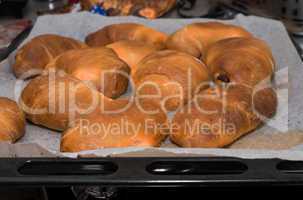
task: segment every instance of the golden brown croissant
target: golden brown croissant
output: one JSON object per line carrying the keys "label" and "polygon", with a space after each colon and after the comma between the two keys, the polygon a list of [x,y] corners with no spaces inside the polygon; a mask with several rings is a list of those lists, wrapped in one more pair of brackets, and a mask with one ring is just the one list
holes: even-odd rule
{"label": "golden brown croissant", "polygon": [[241,85],[231,85],[224,90],[219,88],[215,89],[210,89],[203,91],[195,101],[193,101],[176,114],[173,120],[174,129],[172,129],[171,140],[175,143],[183,147],[188,147],[195,148],[199,147],[208,148],[213,148],[224,147],[232,143],[237,139],[255,129],[262,123],[260,122],[273,116],[276,110],[277,104],[277,98],[273,89],[269,87],[255,91],[251,88]]}
{"label": "golden brown croissant", "polygon": [[[127,147],[135,146],[140,147],[159,147],[161,143],[166,137],[168,134],[168,125],[166,116],[162,111],[157,114],[147,114],[141,111],[142,108],[151,111],[158,108],[149,103],[140,102],[140,106],[134,105],[131,106],[125,111],[112,114],[103,114],[100,111],[87,117],[77,121],[75,125],[64,132],[61,141],[61,151],[66,152],[76,152],[86,150],[90,150],[102,148]],[[130,102],[127,100],[117,100],[113,103],[118,107],[114,108],[110,108],[113,110],[120,107],[122,108]]]}
{"label": "golden brown croissant", "polygon": [[140,24],[132,23],[122,23],[120,24],[115,24],[103,27],[103,28],[95,32],[90,34],[86,37],[85,41],[88,45],[93,47],[100,46],[105,46],[112,43],[122,40],[133,40],[143,42],[147,44],[154,45],[157,49],[162,49],[165,47],[165,43],[167,39],[167,35],[161,32],[155,30],[151,28]]}
{"label": "golden brown croissant", "polygon": [[[180,127],[172,129],[171,140],[177,144],[184,147],[223,147],[230,144],[240,137],[256,129],[261,123],[274,115],[277,107],[277,96],[270,83],[272,77],[275,69],[275,65],[271,51],[267,45],[261,40],[243,34],[243,37],[238,36],[220,40],[214,32],[215,39],[213,43],[204,40],[207,36],[192,44],[206,44],[199,51],[195,52],[196,56],[200,53],[213,77],[215,83],[215,89],[210,89],[203,91],[198,95],[184,108],[177,112],[173,120],[173,124]],[[227,27],[227,33],[235,27]],[[190,46],[189,49],[196,49],[197,46]],[[205,34],[210,32],[213,30],[205,30]],[[225,27],[216,23],[219,28]],[[239,33],[246,33],[242,29]],[[212,28],[216,24],[212,24]]]}
{"label": "golden brown croissant", "polygon": [[224,82],[236,82],[237,84],[241,84],[251,86],[258,84],[262,81],[270,81],[275,69],[275,65],[273,57],[270,49],[265,42],[259,39],[253,38],[232,38],[228,39],[222,40],[216,43],[209,48],[206,54],[205,62],[214,77],[215,81]]}
{"label": "golden brown croissant", "polygon": [[24,79],[37,75],[41,74],[46,65],[54,58],[62,53],[72,49],[78,49],[88,47],[83,43],[73,39],[57,35],[48,34],[44,35],[41,35],[34,38],[28,42],[18,50],[16,55],[15,62],[13,66],[13,70],[16,77]]}
{"label": "golden brown croissant", "polygon": [[98,48],[88,48],[84,49],[72,50],[66,52],[62,54],[57,57],[45,67],[49,70],[53,69],[57,70],[61,70],[70,75],[84,81],[90,81],[96,88],[98,90],[108,97],[113,98],[119,97],[121,95],[127,90],[128,84],[128,78],[130,70],[128,66],[122,61],[118,57],[113,50],[103,47]]}
{"label": "golden brown croissant", "polygon": [[172,34],[167,40],[166,46],[169,49],[177,50],[188,53],[198,58],[204,55],[208,47],[212,44],[220,40],[229,38],[240,37],[251,37],[252,35],[244,29],[240,27],[216,22],[208,22],[206,23],[195,23],[188,25]]}
{"label": "golden brown croissant", "polygon": [[166,50],[153,53],[146,57],[138,64],[138,68],[133,77],[136,87],[138,96],[154,95],[150,100],[156,103],[160,103],[163,108],[168,111],[172,111],[185,104],[199,89],[203,89],[203,83],[209,81],[210,77],[206,66],[198,59],[190,55],[181,52],[170,50]]}
{"label": "golden brown croissant", "polygon": [[76,119],[85,114],[90,114],[83,111],[89,111],[91,104],[99,104],[99,94],[92,88],[75,78],[66,74],[61,74],[51,73],[48,75],[39,76],[31,80],[22,92],[19,103],[22,109],[26,114],[27,119],[38,125],[42,125],[48,128],[61,131],[66,129],[69,124],[69,118],[73,118]]}
{"label": "golden brown croissant", "polygon": [[25,119],[24,114],[22,111],[15,102],[9,99],[4,97],[0,97],[0,141],[12,142],[16,142],[19,139],[25,134]]}
{"label": "golden brown croissant", "polygon": [[137,65],[142,59],[148,55],[157,51],[157,49],[155,46],[146,44],[142,42],[126,40],[123,40],[107,45],[107,47],[113,49],[119,57],[122,60],[128,64],[128,65],[131,69],[131,74],[134,75],[137,69]]}
{"label": "golden brown croissant", "polygon": [[127,100],[113,100],[106,97],[87,84],[67,74],[62,74],[54,73],[49,75],[40,76],[30,81],[22,93],[20,100],[20,104],[25,112],[28,119],[35,124],[61,131],[66,130],[62,139],[61,150],[67,152],[73,152],[108,147],[133,146],[158,146],[166,136],[167,132],[167,121],[165,113],[152,104],[139,101],[135,103]]}

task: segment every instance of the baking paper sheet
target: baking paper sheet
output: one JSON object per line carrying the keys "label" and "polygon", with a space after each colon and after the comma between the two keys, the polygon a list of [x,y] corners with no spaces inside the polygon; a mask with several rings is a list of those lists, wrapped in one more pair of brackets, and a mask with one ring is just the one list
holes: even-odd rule
{"label": "baking paper sheet", "polygon": [[[71,157],[82,156],[137,155],[148,156],[175,155],[210,156],[229,156],[245,158],[279,158],[295,160],[303,160],[303,123],[303,116],[302,112],[303,108],[303,66],[301,60],[288,35],[283,24],[278,21],[258,17],[238,15],[234,20],[224,22],[242,26],[252,33],[257,37],[266,41],[272,49],[277,65],[275,80],[278,89],[279,107],[276,116],[264,126],[244,137],[226,149],[188,149],[178,148],[168,141],[165,142],[162,147],[157,149],[129,148],[102,149],[93,151],[81,152],[77,154],[63,154],[59,152],[60,139],[61,135],[59,133],[28,123],[25,136],[17,144],[13,145],[4,143],[0,145],[0,156],[36,156],[66,156]],[[60,15],[53,15],[39,17],[31,33],[25,42],[36,36],[41,34],[52,33],[75,38],[83,41],[86,35],[99,29],[104,26],[111,24],[125,22],[132,22],[141,23],[167,33],[171,33],[189,23],[211,21],[206,19],[165,19],[147,20],[142,18],[132,17],[105,17],[85,12]],[[16,80],[11,71],[10,66],[14,61],[14,53],[12,53],[9,58],[0,64],[0,96],[6,96],[17,101],[24,85],[21,80]]]}

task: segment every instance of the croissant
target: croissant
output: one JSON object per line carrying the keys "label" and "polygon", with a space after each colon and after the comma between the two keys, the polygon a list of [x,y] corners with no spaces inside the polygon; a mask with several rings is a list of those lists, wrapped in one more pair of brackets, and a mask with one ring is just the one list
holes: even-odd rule
{"label": "croissant", "polygon": [[66,74],[62,74],[50,73],[50,74],[37,77],[31,80],[21,93],[20,102],[19,101],[20,106],[25,113],[28,120],[35,124],[44,126],[51,129],[61,131],[65,130],[69,124],[69,118],[75,118],[75,120],[86,113],[80,112],[83,110],[89,110],[90,105],[95,101],[99,104],[99,96],[92,88],[73,77]]}
{"label": "croissant", "polygon": [[133,78],[136,88],[136,94],[139,96],[153,95],[149,100],[155,104],[159,102],[163,109],[167,111],[173,111],[187,103],[191,98],[199,89],[203,89],[203,83],[210,81],[209,73],[207,67],[199,60],[187,54],[181,52],[170,50],[166,50],[162,51],[159,51],[149,55],[142,60],[138,65],[136,72],[133,76]]}
{"label": "croissant", "polygon": [[[125,147],[137,146],[138,147],[159,147],[168,134],[168,124],[166,115],[162,112],[158,112],[157,114],[147,114],[150,109],[150,111],[156,110],[159,108],[148,102],[141,101],[139,106],[132,104],[127,110],[111,114],[103,114],[100,111],[76,121],[75,125],[68,129],[64,132],[61,141],[61,151],[66,152],[76,152],[86,150],[90,150],[102,148]],[[119,105],[115,108],[123,108],[126,104],[130,104],[128,100],[116,100],[115,104]],[[141,110],[147,111],[147,113]]]}
{"label": "croissant", "polygon": [[232,38],[219,41],[210,47],[207,52],[205,62],[208,68],[213,75],[215,81],[224,82],[235,82],[238,84],[253,86],[258,84],[262,81],[271,81],[271,78],[275,70],[275,63],[270,49],[265,42],[259,39],[253,38]]}
{"label": "croissant", "polygon": [[85,40],[86,44],[92,47],[101,46],[105,46],[112,43],[122,40],[133,40],[143,42],[147,44],[154,45],[157,49],[161,49],[165,48],[165,43],[167,39],[167,35],[161,32],[155,30],[151,28],[140,24],[132,23],[123,23],[119,24],[115,24],[103,27],[103,28],[95,32],[88,35]]}
{"label": "croissant", "polygon": [[57,35],[47,34],[45,35],[41,35],[34,38],[28,42],[18,50],[15,58],[15,62],[12,67],[14,73],[16,77],[24,79],[41,74],[46,65],[54,58],[62,53],[72,49],[76,49],[85,48],[86,46],[85,44],[79,41],[69,38]]}
{"label": "croissant", "polygon": [[13,143],[14,142],[15,142],[22,137],[25,133],[25,119],[24,114],[22,111],[15,102],[9,99],[4,97],[0,97],[0,141],[4,141]]}
{"label": "croissant", "polygon": [[182,51],[192,55],[199,58],[204,55],[210,45],[220,40],[237,37],[252,37],[252,35],[244,29],[240,27],[232,25],[229,25],[217,22],[208,22],[206,23],[196,23],[190,24],[172,34],[167,40],[166,47],[169,49]]}
{"label": "croissant", "polygon": [[62,71],[84,81],[90,81],[96,88],[98,90],[108,97],[113,98],[119,97],[121,95],[127,90],[128,84],[128,77],[130,70],[128,66],[122,61],[118,57],[113,50],[104,47],[102,48],[88,48],[84,49],[72,50],[63,53],[57,57],[46,66],[46,69],[50,70],[53,69],[58,71]]}
{"label": "croissant", "polygon": [[254,130],[261,124],[262,120],[268,119],[275,114],[277,105],[277,99],[276,94],[273,89],[269,87],[254,91],[252,88],[241,85],[232,85],[224,89],[219,88],[206,90],[199,94],[195,102],[194,100],[175,115],[172,123],[174,127],[169,138],[175,143],[183,147],[196,148],[217,148],[224,147],[232,143],[242,136]]}
{"label": "croissant", "polygon": [[90,150],[107,147],[136,146],[159,146],[161,142],[167,135],[168,126],[165,113],[152,104],[144,101],[135,101],[136,105],[130,100],[113,100],[105,96],[86,83],[68,74],[61,74],[49,72],[49,74],[37,77],[29,82],[21,94],[20,103],[21,107],[26,114],[27,119],[34,123],[54,130],[65,131],[62,137],[61,147],[61,151],[68,152],[75,152],[85,150]]}
{"label": "croissant", "polygon": [[142,59],[148,55],[157,51],[157,49],[155,46],[146,44],[142,42],[126,40],[123,40],[107,45],[107,47],[113,49],[122,61],[123,60],[131,69],[131,75],[134,75],[137,69],[137,65]]}
{"label": "croissant", "polygon": [[[173,119],[172,124],[179,127],[171,130],[171,140],[175,143],[183,147],[209,147],[214,148],[227,146],[242,136],[252,131],[275,114],[277,106],[277,96],[271,83],[275,67],[274,60],[270,48],[261,40],[251,37],[246,34],[240,34],[236,37],[224,38],[220,40],[214,32],[215,39],[213,39],[214,43],[206,40],[209,37],[199,38],[201,42],[190,43],[194,45],[198,44],[204,44],[203,48],[194,53],[203,59],[214,81],[214,86],[206,90],[202,91],[197,95],[193,99],[187,106],[177,112]],[[214,28],[215,24],[219,30],[225,26],[217,23],[212,23],[210,27]],[[226,32],[229,33],[236,27],[227,26]],[[189,46],[189,49],[196,49],[197,46]],[[213,31],[205,29],[205,34]],[[205,24],[200,24],[200,27],[208,27],[203,25]],[[240,28],[240,33],[246,33]]]}

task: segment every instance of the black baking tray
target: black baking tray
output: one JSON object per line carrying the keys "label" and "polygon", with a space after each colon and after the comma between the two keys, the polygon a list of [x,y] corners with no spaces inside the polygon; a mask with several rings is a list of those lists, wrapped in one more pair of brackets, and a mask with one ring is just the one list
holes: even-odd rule
{"label": "black baking tray", "polygon": [[[201,186],[230,187],[253,186],[303,186],[303,162],[299,161],[286,161],[278,159],[246,159],[219,157],[158,157],[132,157],[118,158],[106,157],[104,158],[0,158],[0,186],[6,187],[9,186],[60,186],[83,185],[96,185],[120,187],[158,187]],[[8,56],[27,36],[31,29],[30,26],[15,39],[12,43],[0,56],[0,61]]]}
{"label": "black baking tray", "polygon": [[59,186],[82,185],[97,185],[119,187],[147,187],[156,186],[160,187],[167,186],[171,187],[186,186],[226,186],[230,187],[247,186],[303,186],[303,162],[296,161],[285,161],[277,159],[255,159],[219,158],[215,157],[211,158],[202,157],[196,158],[183,157],[175,158],[149,158],[145,157],[119,158],[111,158],[79,158],[75,159],[65,158],[0,158],[0,186]]}

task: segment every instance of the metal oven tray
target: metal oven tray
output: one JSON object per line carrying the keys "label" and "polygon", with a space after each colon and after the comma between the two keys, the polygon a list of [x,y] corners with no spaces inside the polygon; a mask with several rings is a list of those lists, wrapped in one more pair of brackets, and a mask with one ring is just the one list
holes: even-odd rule
{"label": "metal oven tray", "polygon": [[[77,159],[63,158],[0,158],[0,186],[44,186],[85,185],[96,185],[122,187],[126,187],[172,186],[231,186],[270,185],[277,186],[281,185],[298,186],[303,186],[303,162],[299,161],[286,161],[278,159],[246,159],[222,157],[181,157],[118,157],[86,158],[77,157]],[[3,55],[3,59],[16,48],[22,39],[28,34],[29,30],[26,30],[13,44]]]}
{"label": "metal oven tray", "polygon": [[45,186],[86,185],[97,185],[119,187],[134,187],[169,186],[173,187],[182,186],[226,186],[230,187],[249,186],[303,186],[303,162],[288,161],[284,161],[276,159],[255,159],[217,158],[103,158],[85,159],[47,158],[35,159],[20,158],[16,159],[0,159],[0,185],[5,186]]}

